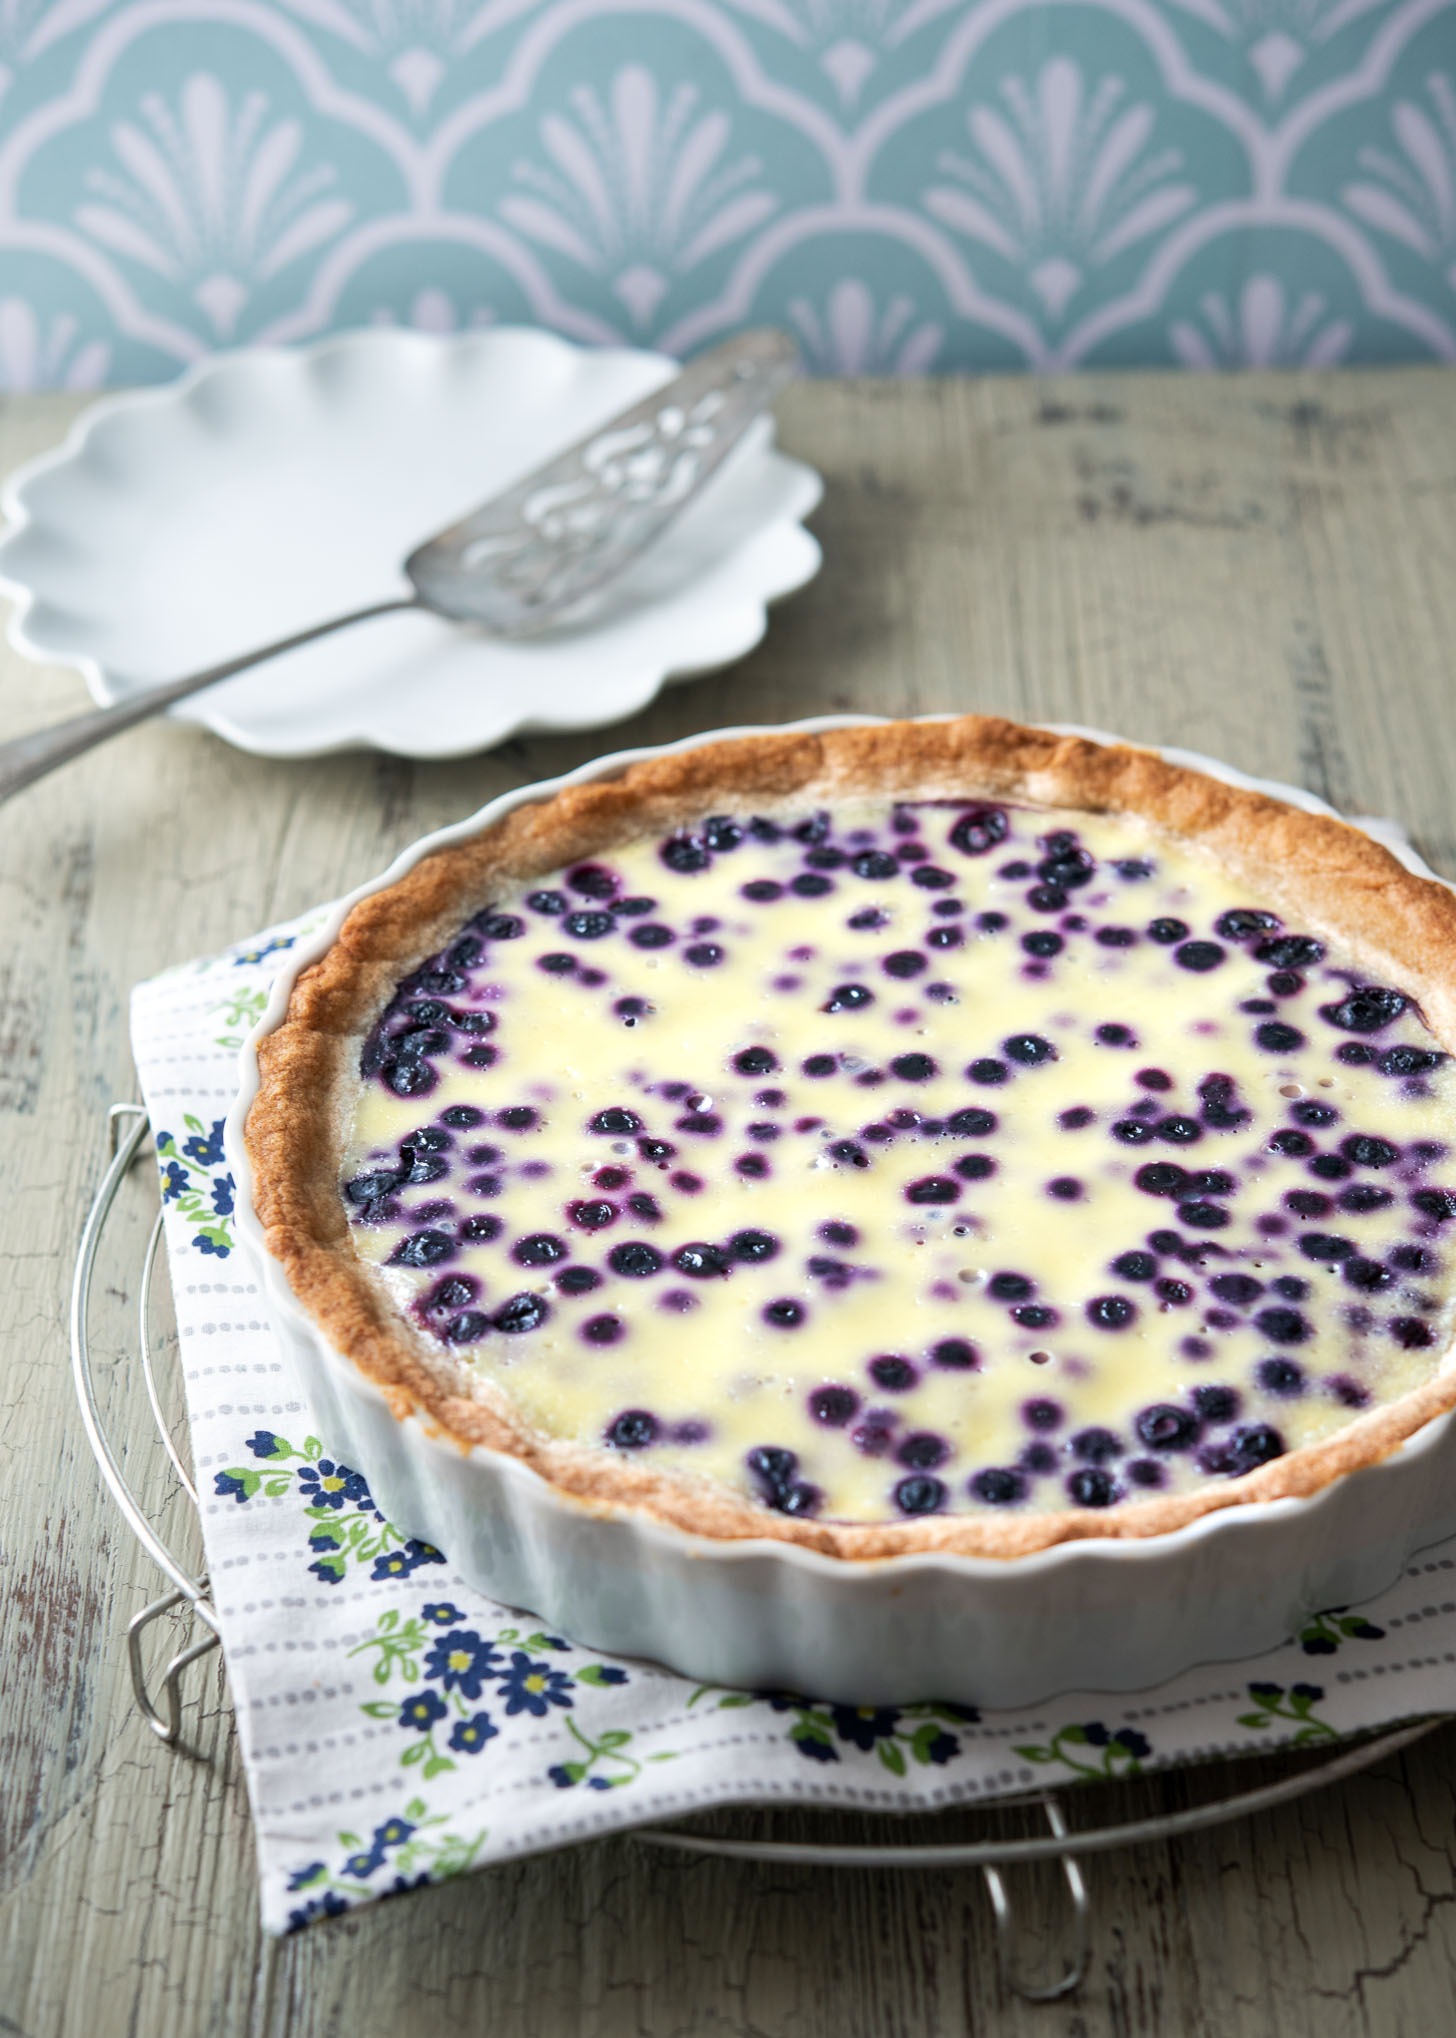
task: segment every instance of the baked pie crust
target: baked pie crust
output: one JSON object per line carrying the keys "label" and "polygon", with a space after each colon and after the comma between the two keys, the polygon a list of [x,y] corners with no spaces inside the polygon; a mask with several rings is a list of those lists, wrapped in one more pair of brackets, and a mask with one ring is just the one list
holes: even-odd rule
{"label": "baked pie crust", "polygon": [[778,1512],[707,1479],[653,1466],[639,1455],[542,1434],[498,1391],[465,1392],[358,1253],[339,1182],[360,1084],[360,1052],[402,977],[459,933],[464,922],[514,886],[726,811],[775,813],[862,799],[1007,802],[1016,806],[1138,816],[1159,836],[1206,859],[1288,923],[1337,945],[1370,983],[1400,986],[1442,1049],[1456,1052],[1456,898],[1442,885],[1417,877],[1358,829],[1165,761],[1145,750],[974,717],[730,738],[629,764],[617,777],[570,786],[514,810],[476,835],[426,856],[394,884],[359,901],[326,954],[300,974],[283,1021],[258,1044],[259,1089],[245,1122],[256,1215],[298,1302],[342,1357],[382,1390],[397,1420],[416,1415],[435,1435],[516,1458],[586,1508],[633,1510],[699,1536],[785,1540],[838,1558],[879,1559],[931,1552],[1009,1559],[1075,1539],[1157,1537],[1216,1511],[1292,1496],[1313,1496],[1342,1475],[1378,1461],[1456,1400],[1449,1351],[1432,1352],[1424,1383],[1254,1470],[1191,1490],[1052,1512],[928,1514],[900,1521],[857,1522]]}

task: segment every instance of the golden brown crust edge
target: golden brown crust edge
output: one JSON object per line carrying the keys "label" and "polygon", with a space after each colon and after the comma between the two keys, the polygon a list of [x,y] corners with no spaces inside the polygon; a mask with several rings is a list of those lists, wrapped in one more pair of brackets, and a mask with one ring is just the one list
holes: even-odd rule
{"label": "golden brown crust edge", "polygon": [[1434,1416],[1456,1405],[1456,1368],[1323,1440],[1219,1487],[1097,1510],[1003,1518],[939,1516],[906,1523],[850,1524],[791,1519],[742,1501],[714,1486],[663,1474],[599,1450],[536,1436],[504,1404],[451,1392],[355,1255],[336,1181],[342,1129],[355,1084],[356,1046],[401,974],[439,946],[501,883],[529,878],[749,798],[758,805],[879,793],[1008,798],[1038,805],[1139,813],[1159,830],[1200,846],[1249,882],[1256,896],[1353,951],[1372,976],[1392,978],[1417,997],[1436,1037],[1456,1051],[1456,898],[1444,886],[1416,877],[1360,830],[1126,746],[1063,736],[990,717],[890,723],[810,734],[790,731],[722,740],[640,761],[619,773],[522,805],[482,832],[425,858],[400,880],[355,905],[329,952],[300,974],[283,1021],[258,1044],[259,1090],[245,1124],[257,1217],[303,1313],[387,1396],[399,1418],[415,1410],[441,1437],[515,1457],[579,1503],[608,1511],[627,1507],[706,1538],[780,1540],[857,1561],[936,1553],[1011,1559],[1072,1540],[1155,1537],[1232,1506],[1317,1493],[1337,1477],[1383,1458]]}

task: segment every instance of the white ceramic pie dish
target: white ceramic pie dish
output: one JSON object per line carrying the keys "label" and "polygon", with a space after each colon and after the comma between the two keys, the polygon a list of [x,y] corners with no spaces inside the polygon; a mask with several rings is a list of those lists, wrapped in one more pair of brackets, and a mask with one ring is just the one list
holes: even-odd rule
{"label": "white ceramic pie dish", "polygon": [[[298,973],[327,949],[354,903],[396,881],[424,856],[490,826],[516,805],[618,770],[654,752],[637,750],[604,757],[565,778],[521,789],[409,848],[387,872],[339,903],[316,935],[291,954],[241,1060],[240,1087],[225,1133],[238,1188],[238,1236],[257,1265],[271,1320],[305,1381],[318,1428],[334,1452],[363,1471],[383,1510],[399,1528],[437,1544],[468,1581],[605,1651],[653,1659],[708,1684],[803,1691],[849,1703],[898,1704],[932,1696],[989,1707],[1026,1706],[1067,1689],[1142,1690],[1201,1662],[1249,1657],[1286,1639],[1313,1610],[1357,1602],[1386,1588],[1415,1551],[1456,1531],[1456,1416],[1437,1417],[1385,1460],[1334,1482],[1316,1496],[1214,1511],[1181,1530],[1146,1539],[1070,1542],[1012,1562],[935,1554],[866,1562],[834,1558],[775,1539],[730,1541],[693,1536],[632,1511],[571,1498],[516,1459],[438,1437],[418,1415],[398,1420],[381,1393],[306,1315],[262,1242],[242,1128],[258,1087],[256,1043],[282,1020]],[[1303,791],[1254,780],[1198,755],[1169,749],[1167,757],[1319,813],[1330,809]],[[838,716],[794,725],[812,732],[878,719]],[[692,738],[675,750],[754,731],[727,730]],[[1431,874],[1404,844],[1389,844],[1414,869]]]}

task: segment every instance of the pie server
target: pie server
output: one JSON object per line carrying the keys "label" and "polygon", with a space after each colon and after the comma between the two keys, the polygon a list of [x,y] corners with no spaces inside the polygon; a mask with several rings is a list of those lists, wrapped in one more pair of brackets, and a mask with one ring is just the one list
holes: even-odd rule
{"label": "pie server", "polygon": [[0,801],[108,738],[247,668],[371,617],[416,608],[478,625],[498,638],[525,639],[586,613],[595,596],[620,575],[700,493],[747,430],[797,372],[798,354],[789,336],[770,328],[742,334],[699,356],[681,373],[414,550],[403,563],[414,591],[339,615],[193,674],[0,745]]}

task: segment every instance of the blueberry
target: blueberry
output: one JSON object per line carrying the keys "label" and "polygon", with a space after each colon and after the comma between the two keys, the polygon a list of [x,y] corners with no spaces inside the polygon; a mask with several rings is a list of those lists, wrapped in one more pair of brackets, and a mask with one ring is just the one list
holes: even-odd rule
{"label": "blueberry", "polygon": [[1044,1037],[1034,1034],[1009,1036],[1002,1044],[1003,1052],[1012,1060],[1024,1066],[1033,1066],[1058,1059],[1056,1048]]}
{"label": "blueberry", "polygon": [[1200,1422],[1193,1413],[1176,1405],[1164,1403],[1145,1408],[1136,1417],[1134,1426],[1141,1442],[1152,1450],[1171,1451],[1188,1449],[1197,1442],[1201,1432]]}
{"label": "blueberry", "polygon": [[1135,1319],[1137,1306],[1130,1298],[1115,1294],[1095,1298],[1086,1305],[1086,1314],[1089,1322],[1096,1328],[1107,1330],[1120,1330]]}
{"label": "blueberry", "polygon": [[1228,1273],[1216,1276],[1210,1283],[1211,1292],[1221,1300],[1241,1308],[1248,1308],[1264,1293],[1263,1283],[1250,1275],[1238,1273]]}
{"label": "blueberry", "polygon": [[599,1345],[617,1343],[625,1333],[625,1326],[621,1318],[613,1314],[605,1313],[590,1318],[582,1325],[581,1334],[587,1342]]}
{"label": "blueberry", "polygon": [[1218,1467],[1239,1474],[1253,1470],[1283,1454],[1286,1447],[1278,1431],[1265,1423],[1236,1427],[1229,1441],[1227,1467]]}
{"label": "blueberry", "polygon": [[441,1282],[431,1294],[425,1305],[427,1309],[433,1312],[451,1313],[464,1308],[476,1299],[479,1293],[479,1283],[468,1275],[454,1275]]}
{"label": "blueberry", "polygon": [[1079,1432],[1070,1439],[1070,1448],[1073,1455],[1088,1463],[1096,1465],[1110,1461],[1120,1454],[1123,1447],[1120,1439],[1111,1431],[1103,1427],[1093,1426]]}
{"label": "blueberry", "polygon": [[1150,922],[1146,930],[1149,938],[1161,945],[1169,946],[1184,940],[1190,931],[1186,923],[1173,917],[1159,917]]}
{"label": "blueberry", "polygon": [[1263,1336],[1276,1343],[1302,1343],[1310,1336],[1309,1323],[1297,1310],[1285,1307],[1270,1307],[1260,1312],[1253,1321]]}
{"label": "blueberry", "polygon": [[1111,1505],[1119,1496],[1119,1489],[1110,1475],[1100,1467],[1086,1466],[1072,1473],[1067,1482],[1067,1489],[1074,1502],[1083,1507],[1100,1508]]}
{"label": "blueberry", "polygon": [[1341,1151],[1351,1162],[1360,1167],[1381,1168],[1388,1166],[1399,1158],[1399,1149],[1387,1140],[1375,1136],[1354,1134],[1347,1137],[1341,1142]]}
{"label": "blueberry", "polygon": [[766,879],[748,881],[741,888],[742,896],[754,903],[767,903],[779,899],[783,892],[783,886],[774,880]]}
{"label": "blueberry", "polygon": [[390,1263],[416,1268],[434,1265],[449,1257],[453,1249],[453,1242],[447,1234],[439,1230],[427,1229],[413,1234],[402,1241],[390,1256]]}
{"label": "blueberry", "polygon": [[1178,1214],[1181,1221],[1193,1229],[1211,1230],[1222,1229],[1229,1223],[1229,1214],[1217,1204],[1200,1199],[1179,1203]]}
{"label": "blueberry", "polygon": [[1456,1192],[1438,1188],[1422,1188],[1413,1193],[1410,1200],[1417,1211],[1439,1223],[1447,1221],[1456,1215]]}
{"label": "blueberry", "polygon": [[883,967],[886,973],[894,978],[904,980],[921,974],[926,967],[926,959],[919,951],[904,950],[894,952],[884,958]]}
{"label": "blueberry", "polygon": [[534,892],[528,895],[526,902],[533,910],[549,916],[558,916],[565,912],[568,901],[561,891],[547,889]]}
{"label": "blueberry", "polygon": [[1182,1306],[1191,1301],[1193,1291],[1187,1283],[1179,1279],[1164,1277],[1155,1282],[1155,1292],[1163,1302],[1171,1306]]}
{"label": "blueberry", "polygon": [[520,937],[524,932],[524,923],[517,917],[504,913],[489,912],[479,917],[473,922],[483,937],[490,940],[508,940]]}
{"label": "blueberry", "polygon": [[559,1237],[548,1233],[540,1233],[527,1236],[519,1240],[512,1250],[512,1257],[520,1266],[550,1265],[565,1257],[566,1248]]}
{"label": "blueberry", "polygon": [[463,1310],[446,1324],[443,1334],[446,1342],[453,1346],[477,1342],[487,1334],[491,1327],[490,1319],[482,1312],[477,1310]]}
{"label": "blueberry", "polygon": [[943,1507],[947,1498],[947,1489],[942,1481],[925,1473],[910,1476],[898,1482],[894,1489],[894,1499],[901,1512],[912,1517],[937,1512]]}
{"label": "blueberry", "polygon": [[915,1205],[940,1205],[952,1203],[958,1198],[960,1191],[958,1183],[945,1176],[928,1176],[911,1183],[904,1192],[907,1201]]}
{"label": "blueberry", "polygon": [[1398,1344],[1407,1349],[1414,1349],[1428,1346],[1434,1342],[1434,1334],[1430,1327],[1418,1318],[1410,1317],[1400,1317],[1392,1320],[1388,1328]]}
{"label": "blueberry", "polygon": [[1319,1178],[1331,1180],[1342,1180],[1352,1172],[1351,1164],[1339,1155],[1326,1154],[1317,1156],[1309,1164],[1310,1172]]}
{"label": "blueberry", "polygon": [[892,1072],[904,1082],[922,1082],[933,1078],[937,1072],[937,1066],[932,1057],[921,1052],[913,1052],[895,1057],[890,1064]]}
{"label": "blueberry", "polygon": [[560,1292],[574,1294],[592,1292],[602,1284],[602,1276],[594,1269],[583,1266],[573,1266],[565,1269],[555,1276],[555,1285]]}
{"label": "blueberry", "polygon": [[621,1107],[609,1107],[597,1113],[589,1122],[589,1131],[605,1135],[621,1135],[639,1133],[642,1129],[642,1121],[635,1112]]}
{"label": "blueberry", "polygon": [[1047,959],[1061,952],[1065,945],[1062,935],[1050,930],[1035,930],[1022,937],[1021,946],[1024,952],[1038,959]]}
{"label": "blueberry", "polygon": [[664,1264],[663,1257],[652,1245],[642,1241],[628,1241],[613,1247],[608,1256],[608,1263],[614,1272],[623,1277],[635,1279],[647,1278],[659,1271]]}
{"label": "blueberry", "polygon": [[729,1241],[729,1249],[735,1258],[748,1263],[759,1263],[774,1259],[780,1250],[780,1243],[773,1235],[761,1230],[746,1229],[738,1232]]}
{"label": "blueberry", "polygon": [[822,896],[833,890],[833,880],[812,872],[806,872],[795,876],[790,882],[789,889],[798,896],[809,898]]}
{"label": "blueberry", "polygon": [[1256,934],[1269,933],[1281,924],[1277,915],[1261,910],[1236,908],[1223,913],[1215,923],[1215,932],[1226,940],[1239,941],[1248,939]]}
{"label": "blueberry", "polygon": [[1325,952],[1323,945],[1310,937],[1297,935],[1282,935],[1259,943],[1252,952],[1256,960],[1281,970],[1302,970],[1314,966],[1323,959]]}
{"label": "blueberry", "polygon": [[501,1220],[493,1215],[482,1213],[467,1217],[460,1226],[460,1239],[471,1242],[487,1242],[499,1237],[504,1227]]}
{"label": "blueberry", "polygon": [[1376,1064],[1381,1073],[1402,1077],[1425,1073],[1443,1063],[1448,1057],[1444,1054],[1406,1044],[1399,1044],[1386,1050],[1379,1056]]}
{"label": "blueberry", "polygon": [[585,940],[597,940],[613,932],[616,924],[613,916],[608,912],[580,910],[567,914],[562,923],[564,931],[574,938]]}
{"label": "blueberry", "polygon": [[1111,1271],[1128,1280],[1143,1281],[1152,1279],[1157,1269],[1157,1260],[1150,1254],[1136,1249],[1120,1255],[1111,1262]]}
{"label": "blueberry", "polygon": [[1384,1265],[1377,1261],[1361,1256],[1354,1256],[1344,1262],[1341,1270],[1344,1280],[1353,1287],[1364,1292],[1376,1292],[1390,1285],[1394,1277]]}
{"label": "blueberry", "polygon": [[938,1341],[931,1349],[930,1356],[933,1363],[950,1370],[977,1370],[981,1361],[975,1346],[963,1339],[952,1337]]}
{"label": "blueberry", "polygon": [[1058,1402],[1045,1398],[1038,1398],[1029,1401],[1024,1405],[1023,1414],[1028,1426],[1039,1433],[1058,1428],[1064,1419],[1064,1413]]}
{"label": "blueberry", "polygon": [[1315,1151],[1314,1142],[1303,1132],[1286,1128],[1275,1132],[1268,1141],[1266,1151],[1290,1157],[1306,1157]]}
{"label": "blueberry", "polygon": [[[401,1097],[428,1095],[435,1087],[438,1079],[436,1072],[427,1061],[406,1058],[385,1063],[382,1072],[383,1080],[392,1093]],[[494,1050],[481,1050],[490,1053],[494,1060]]]}
{"label": "blueberry", "polygon": [[946,1120],[946,1130],[959,1136],[982,1137],[990,1135],[997,1130],[998,1121],[994,1113],[979,1107],[968,1107],[958,1111]]}
{"label": "blueberry", "polygon": [[1074,1106],[1060,1113],[1058,1117],[1058,1123],[1064,1130],[1073,1131],[1081,1129],[1093,1122],[1095,1114],[1090,1108],[1083,1106]]}
{"label": "blueberry", "polygon": [[702,1242],[692,1242],[681,1247],[674,1256],[674,1265],[683,1273],[693,1279],[706,1279],[728,1273],[731,1263],[728,1254],[714,1244]]}
{"label": "blueberry", "polygon": [[550,1312],[547,1304],[540,1296],[527,1292],[510,1298],[496,1311],[493,1321],[496,1329],[507,1334],[518,1334],[533,1331],[546,1321]]}
{"label": "blueberry", "polygon": [[827,1385],[814,1390],[809,1397],[810,1413],[816,1421],[830,1427],[844,1427],[860,1407],[860,1397],[851,1388],[841,1385]]}
{"label": "blueberry", "polygon": [[943,890],[954,884],[955,880],[951,873],[935,865],[926,863],[913,870],[911,874],[911,882],[922,889]]}
{"label": "blueberry", "polygon": [[740,1073],[746,1075],[761,1075],[775,1072],[779,1067],[778,1058],[764,1046],[754,1046],[742,1050],[733,1057],[733,1067]]}
{"label": "blueberry", "polygon": [[918,1376],[915,1367],[906,1359],[897,1355],[883,1355],[871,1360],[867,1369],[870,1377],[878,1387],[887,1392],[905,1392],[915,1385]]}
{"label": "blueberry", "polygon": [[1099,928],[1095,937],[1098,944],[1110,948],[1125,948],[1135,944],[1137,937],[1135,930],[1129,927],[1108,925]]}
{"label": "blueberry", "polygon": [[638,895],[614,901],[613,910],[618,917],[639,917],[654,911],[658,902],[652,897]]}
{"label": "blueberry", "polygon": [[1181,1193],[1187,1185],[1188,1177],[1184,1169],[1171,1162],[1156,1162],[1146,1164],[1138,1169],[1134,1177],[1135,1186],[1145,1193],[1156,1196],[1168,1196]]}
{"label": "blueberry", "polygon": [[441,1113],[441,1123],[454,1129],[470,1129],[478,1126],[484,1122],[485,1113],[474,1106],[462,1104],[450,1107]]}
{"label": "blueberry", "polygon": [[894,857],[881,851],[865,851],[854,857],[851,864],[854,874],[864,879],[879,880],[891,879],[898,874],[899,867]]}
{"label": "blueberry", "polygon": [[664,925],[654,922],[647,922],[631,929],[628,938],[633,945],[643,950],[659,949],[671,944],[675,938],[671,930]]}
{"label": "blueberry", "polygon": [[1014,1504],[1026,1497],[1027,1481],[1019,1471],[1004,1468],[988,1467],[977,1473],[970,1481],[970,1490],[974,1497],[988,1504],[997,1506]]}
{"label": "blueberry", "polygon": [[1195,973],[1206,973],[1218,967],[1226,957],[1226,951],[1216,943],[1199,940],[1185,942],[1174,950],[1174,960],[1181,967]]}
{"label": "blueberry", "polygon": [[629,1409],[620,1413],[607,1428],[605,1438],[606,1443],[618,1449],[637,1450],[649,1446],[657,1439],[660,1427],[657,1418],[648,1411],[640,1409]]}
{"label": "blueberry", "polygon": [[1226,1423],[1238,1414],[1241,1399],[1236,1390],[1226,1386],[1209,1384],[1195,1387],[1192,1399],[1199,1416],[1209,1423]]}
{"label": "blueberry", "polygon": [[1279,1357],[1271,1357],[1260,1361],[1255,1370],[1255,1378],[1262,1389],[1280,1397],[1291,1398],[1303,1392],[1305,1385],[1304,1369],[1292,1360]]}
{"label": "blueberry", "polygon": [[1390,988],[1370,985],[1357,988],[1340,1001],[1319,1008],[1322,1016],[1338,1029],[1357,1034],[1367,1034],[1379,1031],[1399,1017],[1406,1009],[1409,1001],[1401,992]]}
{"label": "blueberry", "polygon": [[927,946],[941,950],[958,948],[964,945],[964,936],[960,928],[952,925],[944,925],[931,928],[927,937]]}
{"label": "blueberry", "polygon": [[700,942],[693,945],[684,951],[686,961],[695,967],[704,968],[714,967],[723,960],[724,951],[720,945],[712,942]]}
{"label": "blueberry", "polygon": [[[1114,1137],[1126,1144],[1137,1145],[1147,1143],[1152,1140],[1155,1135],[1153,1127],[1143,1121],[1129,1118],[1115,1121],[1111,1128]],[[1181,1177],[1183,1171],[1179,1170],[1177,1174]]]}
{"label": "blueberry", "polygon": [[803,1074],[812,1078],[823,1078],[834,1074],[837,1066],[834,1056],[824,1054],[814,1054],[806,1058],[802,1065]]}
{"label": "blueberry", "polygon": [[1180,1115],[1172,1115],[1159,1122],[1156,1129],[1158,1137],[1172,1144],[1192,1144],[1202,1137],[1203,1129],[1196,1120]]}
{"label": "blueberry", "polygon": [[1124,880],[1136,882],[1151,876],[1153,866],[1148,861],[1141,859],[1127,858],[1114,861],[1113,868]]}
{"label": "blueberry", "polygon": [[1007,837],[1010,825],[1005,810],[992,806],[975,806],[967,809],[952,827],[949,838],[952,846],[965,856],[979,856],[987,853]]}
{"label": "blueberry", "polygon": [[1074,1177],[1062,1176],[1053,1179],[1047,1183],[1047,1194],[1060,1201],[1079,1201],[1085,1192],[1083,1183]]}
{"label": "blueberry", "polygon": [[1278,1021],[1265,1021],[1256,1028],[1255,1041],[1260,1048],[1272,1053],[1293,1053],[1305,1045],[1305,1036],[1297,1028]]}
{"label": "blueberry", "polygon": [[1033,1283],[1022,1274],[1004,1270],[992,1276],[988,1284],[988,1293],[997,1300],[1018,1301],[1029,1298],[1033,1291]]}
{"label": "blueberry", "polygon": [[667,838],[660,848],[661,861],[671,870],[679,874],[690,874],[708,867],[712,860],[709,852],[702,842],[689,835]]}
{"label": "blueberry", "polygon": [[589,1230],[601,1229],[615,1221],[618,1212],[613,1204],[603,1200],[573,1202],[568,1208],[568,1215],[572,1222],[582,1228]]}
{"label": "blueberry", "polygon": [[1392,1192],[1374,1184],[1357,1183],[1342,1191],[1338,1197],[1339,1206],[1348,1212],[1362,1214],[1385,1207],[1394,1201]]}
{"label": "blueberry", "polygon": [[966,1070],[967,1077],[976,1082],[992,1086],[1002,1084],[1006,1079],[1008,1072],[1004,1063],[993,1058],[985,1057],[972,1062]]}
{"label": "blueberry", "polygon": [[1130,1046],[1135,1044],[1135,1036],[1130,1028],[1118,1022],[1105,1022],[1096,1028],[1096,1038],[1102,1044],[1112,1046]]}
{"label": "blueberry", "polygon": [[943,1463],[950,1454],[950,1447],[944,1439],[932,1431],[913,1432],[904,1439],[895,1451],[896,1460],[908,1470],[931,1470]]}

